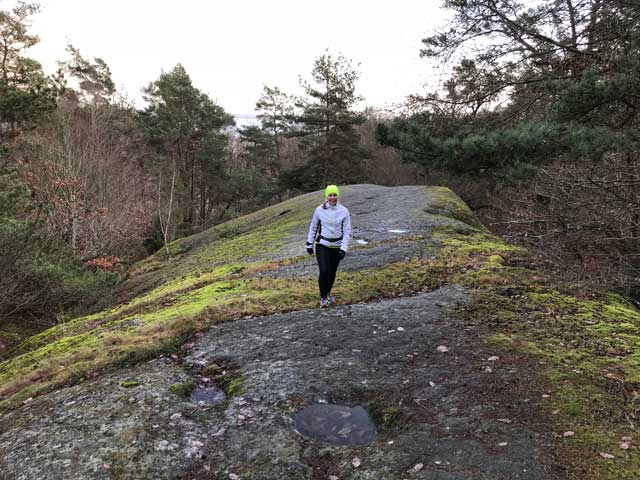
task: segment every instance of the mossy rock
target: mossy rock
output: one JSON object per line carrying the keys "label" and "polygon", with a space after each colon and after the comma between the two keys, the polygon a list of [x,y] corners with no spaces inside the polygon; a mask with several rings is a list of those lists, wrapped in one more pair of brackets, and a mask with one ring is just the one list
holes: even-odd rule
{"label": "mossy rock", "polygon": [[197,388],[197,384],[192,381],[189,382],[172,384],[169,388],[171,392],[178,396],[185,398],[189,397],[193,391]]}
{"label": "mossy rock", "polygon": [[398,406],[385,403],[385,401],[380,399],[372,399],[367,404],[367,409],[372,419],[378,428],[384,430],[392,428],[400,424],[402,412]]}
{"label": "mossy rock", "polygon": [[132,388],[140,385],[140,382],[133,380],[126,380],[121,383],[120,386],[124,388]]}

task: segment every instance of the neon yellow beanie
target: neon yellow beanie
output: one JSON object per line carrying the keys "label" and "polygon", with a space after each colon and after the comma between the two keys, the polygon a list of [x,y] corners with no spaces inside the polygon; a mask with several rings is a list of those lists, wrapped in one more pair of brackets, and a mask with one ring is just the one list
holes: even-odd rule
{"label": "neon yellow beanie", "polygon": [[329,196],[331,194],[335,194],[340,197],[340,193],[338,187],[335,185],[330,185],[326,187],[325,192],[325,198]]}

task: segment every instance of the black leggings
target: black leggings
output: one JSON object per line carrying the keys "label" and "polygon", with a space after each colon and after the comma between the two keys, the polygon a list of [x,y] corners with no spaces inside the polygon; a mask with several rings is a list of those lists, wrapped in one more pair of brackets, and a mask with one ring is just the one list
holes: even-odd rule
{"label": "black leggings", "polygon": [[334,283],[338,266],[340,261],[340,250],[337,248],[330,248],[320,244],[316,244],[316,255],[319,268],[319,281],[318,279],[321,297],[326,298],[330,293]]}

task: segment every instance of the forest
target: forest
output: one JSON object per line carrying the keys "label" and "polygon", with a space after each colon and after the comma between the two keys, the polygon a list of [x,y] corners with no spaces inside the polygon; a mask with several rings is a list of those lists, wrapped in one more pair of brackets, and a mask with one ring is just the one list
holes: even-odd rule
{"label": "forest", "polygon": [[445,0],[442,4],[453,19],[435,35],[423,38],[420,56],[449,67],[452,74],[438,89],[409,96],[402,110],[393,115],[362,107],[357,87],[360,73],[353,60],[327,50],[316,57],[312,72],[300,72],[301,97],[267,84],[255,102],[258,125],[237,128],[231,115],[194,84],[181,63],[143,85],[145,108],[138,108],[117,89],[105,60],[84,55],[80,46],[70,44],[56,74],[49,74],[27,53],[39,40],[30,23],[41,7],[21,1],[12,9],[0,11],[0,316],[0,323],[21,323],[37,330],[110,304],[114,286],[126,279],[128,266],[162,249],[171,256],[171,242],[244,214],[333,183],[394,185],[417,184],[449,186],[461,196],[491,231],[536,253],[541,264],[572,282],[618,291],[637,301],[640,297],[640,10],[638,0]]}

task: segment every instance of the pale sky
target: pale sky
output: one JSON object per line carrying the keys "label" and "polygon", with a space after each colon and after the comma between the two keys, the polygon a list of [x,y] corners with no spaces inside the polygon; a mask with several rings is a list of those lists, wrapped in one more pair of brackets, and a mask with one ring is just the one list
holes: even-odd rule
{"label": "pale sky", "polygon": [[[326,0],[322,1],[264,0],[225,1],[183,0],[179,2],[166,0],[42,0],[40,13],[33,18],[31,31],[40,37],[41,43],[30,50],[29,55],[42,63],[47,74],[55,70],[57,60],[66,58],[65,45],[70,41],[85,58],[102,57],[111,68],[114,80],[119,89],[141,106],[141,88],[178,63],[182,63],[196,86],[232,114],[252,114],[263,85],[277,86],[287,93],[300,94],[298,76],[309,79],[314,60],[328,48],[334,54],[342,53],[360,67],[360,78],[356,91],[365,98],[364,106],[386,107],[401,101],[409,94],[420,92],[423,85],[437,74],[437,70],[419,57],[420,40],[445,24],[445,12],[440,9],[440,0]],[[15,2],[10,0],[0,0],[0,8],[8,10]]]}

